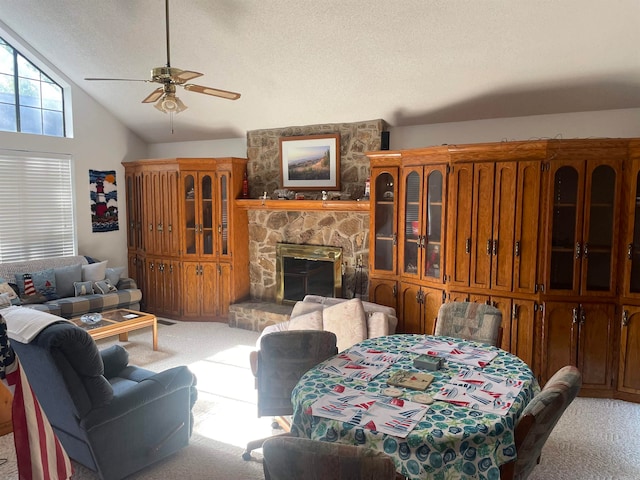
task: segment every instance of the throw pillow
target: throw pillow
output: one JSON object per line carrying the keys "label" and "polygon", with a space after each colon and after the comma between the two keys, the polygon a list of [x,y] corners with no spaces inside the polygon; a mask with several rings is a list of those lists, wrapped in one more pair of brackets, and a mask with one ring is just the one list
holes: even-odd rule
{"label": "throw pillow", "polygon": [[95,293],[106,294],[112,292],[116,292],[117,288],[113,285],[109,279],[105,279],[105,280],[93,283],[93,288]]}
{"label": "throw pillow", "polygon": [[291,318],[306,314],[310,312],[317,311],[321,311],[325,308],[322,304],[313,302],[297,301],[294,306],[291,313]]}
{"label": "throw pillow", "polygon": [[74,282],[78,282],[82,281],[82,264],[77,264],[77,265],[55,268],[54,271],[56,283],[56,288],[58,295],[62,298],[72,297],[75,295],[74,286]]}
{"label": "throw pillow", "polygon": [[12,306],[12,303],[8,293],[0,293],[0,309],[3,309]]}
{"label": "throw pillow", "polygon": [[323,330],[323,317],[321,309],[320,311],[313,311],[306,314],[294,317],[289,320],[288,330]]}
{"label": "throw pillow", "polygon": [[367,321],[362,302],[358,297],[350,300],[325,308],[323,312],[323,330],[335,333],[337,338],[337,347],[340,352],[367,338]]}
{"label": "throw pillow", "polygon": [[92,283],[91,281],[85,281],[81,282],[74,282],[74,296],[80,296],[89,295],[94,293]]}
{"label": "throw pillow", "polygon": [[105,279],[107,263],[106,259],[105,261],[90,264],[86,265],[82,265],[82,281],[84,282],[88,281],[93,282],[101,281]]}
{"label": "throw pillow", "polygon": [[0,294],[6,294],[10,301],[14,305],[20,305],[20,300],[18,295],[14,289],[9,283],[4,281],[4,279],[0,279]]}
{"label": "throw pillow", "polygon": [[43,295],[48,300],[54,300],[59,298],[56,288],[55,275],[53,268],[40,271],[28,273],[16,273],[15,276],[16,282],[19,288],[21,298],[33,295],[37,293]]}
{"label": "throw pillow", "polygon": [[124,273],[125,267],[112,267],[110,268],[106,268],[105,277],[107,279],[115,286],[117,285],[120,279]]}

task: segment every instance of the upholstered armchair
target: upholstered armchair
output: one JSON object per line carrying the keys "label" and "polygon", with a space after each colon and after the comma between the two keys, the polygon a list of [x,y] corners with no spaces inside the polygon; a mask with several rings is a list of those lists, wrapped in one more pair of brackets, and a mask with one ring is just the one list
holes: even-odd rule
{"label": "upholstered armchair", "polygon": [[471,302],[452,302],[442,304],[439,310],[433,333],[438,336],[446,336],[481,342],[500,347],[502,340],[502,315],[500,310],[490,305]]}
{"label": "upholstered armchair", "polygon": [[117,345],[99,352],[94,341],[85,330],[67,322],[52,323],[27,344],[12,340],[12,345],[18,356],[33,389],[55,432],[70,458],[94,471],[104,480],[119,480],[174,453],[188,444],[192,429],[192,409],[197,397],[195,376],[184,366],[176,367],[157,373],[129,365],[127,350]]}
{"label": "upholstered armchair", "polygon": [[582,379],[580,371],[575,366],[565,366],[556,372],[549,380],[542,389],[525,408],[517,423],[515,430],[515,441],[517,456],[516,460],[501,466],[501,473],[500,478],[506,480],[525,480],[540,461],[542,449],[557,423],[567,408],[576,397],[581,387]]}

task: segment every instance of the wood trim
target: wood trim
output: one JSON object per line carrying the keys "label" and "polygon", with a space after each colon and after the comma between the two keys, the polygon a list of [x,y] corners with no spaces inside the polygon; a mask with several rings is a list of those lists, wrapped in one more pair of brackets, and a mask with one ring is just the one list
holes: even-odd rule
{"label": "wood trim", "polygon": [[351,200],[347,201],[319,200],[289,200],[235,199],[235,207],[250,210],[271,210],[294,211],[338,211],[361,212],[369,213],[370,209],[370,203],[368,200],[362,201],[355,201]]}

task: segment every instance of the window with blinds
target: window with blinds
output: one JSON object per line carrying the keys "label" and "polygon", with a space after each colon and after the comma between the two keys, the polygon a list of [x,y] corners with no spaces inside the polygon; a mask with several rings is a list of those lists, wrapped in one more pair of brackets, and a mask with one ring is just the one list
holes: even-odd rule
{"label": "window with blinds", "polygon": [[70,155],[48,154],[0,150],[0,263],[77,254],[72,181],[72,160]]}

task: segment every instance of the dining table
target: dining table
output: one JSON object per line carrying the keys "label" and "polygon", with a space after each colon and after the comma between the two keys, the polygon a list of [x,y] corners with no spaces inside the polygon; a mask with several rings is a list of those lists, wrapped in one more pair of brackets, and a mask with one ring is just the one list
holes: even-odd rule
{"label": "dining table", "polygon": [[[438,480],[463,479],[496,480],[500,479],[500,465],[516,460],[514,429],[523,409],[541,389],[529,366],[520,358],[500,348],[481,343],[448,337],[416,334],[397,334],[367,339],[324,361],[303,375],[292,392],[292,434],[316,440],[361,446],[383,452],[393,459],[398,473],[411,480],[433,479]],[[399,371],[418,381],[418,373],[431,375],[430,384],[423,390],[389,385],[390,377],[396,378]],[[414,360],[422,355],[437,359],[440,365],[436,370],[419,369],[414,364]]]}

